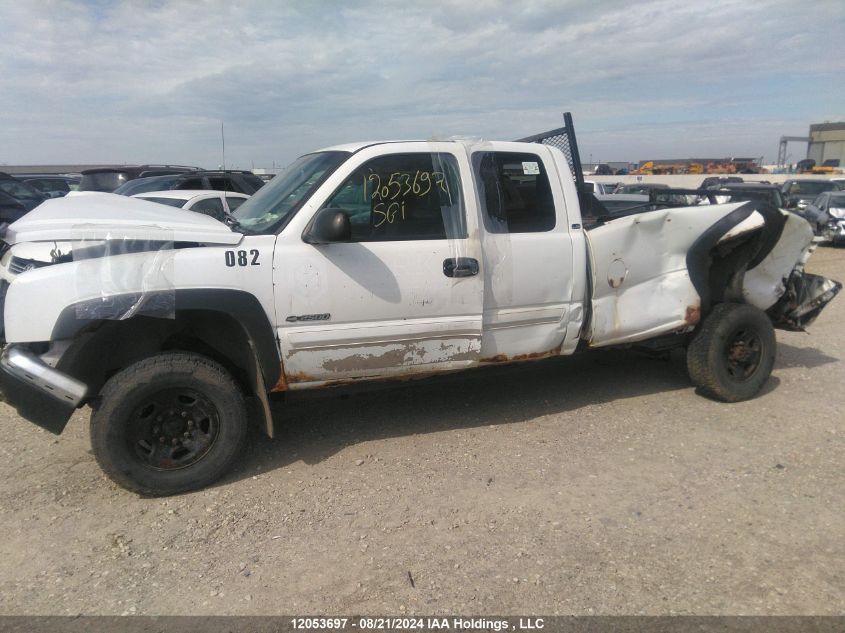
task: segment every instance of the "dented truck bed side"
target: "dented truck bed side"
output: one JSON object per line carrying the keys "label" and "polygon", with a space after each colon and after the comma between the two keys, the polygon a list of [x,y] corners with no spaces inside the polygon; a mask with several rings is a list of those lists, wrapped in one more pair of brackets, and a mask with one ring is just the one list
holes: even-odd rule
{"label": "dented truck bed side", "polygon": [[787,283],[799,263],[804,261],[812,246],[812,230],[801,217],[756,203],[746,203],[670,208],[633,215],[610,221],[587,232],[592,282],[591,320],[583,335],[591,346],[596,347],[631,343],[674,332],[681,333],[693,329],[714,303],[726,300],[746,302],[763,310],[771,309],[785,293]]}

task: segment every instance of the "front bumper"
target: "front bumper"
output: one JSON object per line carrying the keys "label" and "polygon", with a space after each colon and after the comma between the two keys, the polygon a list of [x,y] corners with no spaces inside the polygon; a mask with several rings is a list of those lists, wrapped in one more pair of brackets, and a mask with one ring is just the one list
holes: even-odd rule
{"label": "front bumper", "polygon": [[0,389],[7,403],[14,407],[22,417],[55,434],[60,434],[64,429],[73,411],[81,405],[87,393],[87,385],[47,365],[35,354],[22,346],[10,345],[5,348],[0,356]]}

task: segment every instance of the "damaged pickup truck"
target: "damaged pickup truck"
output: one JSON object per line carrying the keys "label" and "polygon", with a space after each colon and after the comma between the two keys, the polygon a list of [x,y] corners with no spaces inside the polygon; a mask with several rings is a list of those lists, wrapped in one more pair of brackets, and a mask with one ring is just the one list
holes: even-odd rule
{"label": "damaged pickup truck", "polygon": [[840,284],[803,272],[813,242],[807,221],[759,202],[659,209],[606,221],[584,189],[570,116],[566,127],[522,142],[413,141],[344,145],[304,155],[242,205],[226,222],[141,200],[101,194],[51,200],[2,231],[3,352],[0,361],[0,385],[7,401],[24,417],[58,435],[76,408],[91,405],[90,435],[95,457],[105,473],[121,486],[148,496],[173,494],[211,484],[241,459],[247,428],[247,398],[255,401],[261,426],[272,436],[271,397],[275,394],[377,380],[419,377],[488,365],[567,355],[586,348],[641,345],[655,350],[686,349],[690,377],[703,395],[729,402],[755,397],[770,375],[775,357],[774,327],[802,330],[840,290]]}

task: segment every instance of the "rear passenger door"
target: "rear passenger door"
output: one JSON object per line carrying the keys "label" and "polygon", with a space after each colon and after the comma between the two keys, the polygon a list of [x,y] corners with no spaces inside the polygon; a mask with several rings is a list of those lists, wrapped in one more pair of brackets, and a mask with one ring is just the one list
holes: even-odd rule
{"label": "rear passenger door", "polygon": [[472,152],[472,164],[481,208],[484,284],[482,360],[509,360],[519,356],[555,355],[560,352],[573,306],[573,247],[559,175],[549,148],[541,145],[527,152],[524,144],[495,143]]}

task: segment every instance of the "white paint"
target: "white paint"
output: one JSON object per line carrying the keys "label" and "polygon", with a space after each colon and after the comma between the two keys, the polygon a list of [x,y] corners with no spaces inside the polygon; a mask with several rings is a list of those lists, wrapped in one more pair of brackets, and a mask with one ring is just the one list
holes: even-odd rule
{"label": "white paint", "polygon": [[64,241],[116,237],[120,239],[149,239],[156,230],[160,231],[162,238],[213,244],[237,244],[243,235],[234,232],[225,224],[205,215],[138,199],[114,194],[100,193],[90,195],[58,198],[46,201],[9,226],[4,241],[10,244],[29,242],[60,240]]}

